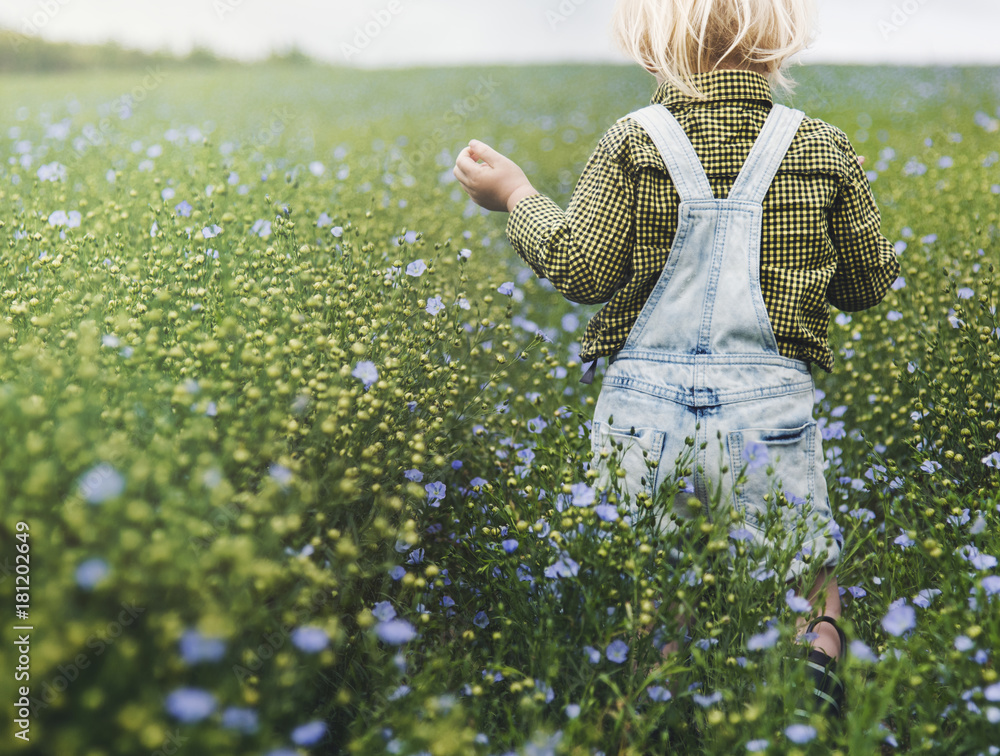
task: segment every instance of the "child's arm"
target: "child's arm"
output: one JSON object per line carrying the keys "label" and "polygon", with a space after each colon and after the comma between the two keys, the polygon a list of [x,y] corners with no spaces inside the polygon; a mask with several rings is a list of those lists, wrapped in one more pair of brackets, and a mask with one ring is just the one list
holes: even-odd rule
{"label": "child's arm", "polygon": [[880,303],[891,286],[899,276],[900,268],[893,246],[881,233],[881,218],[871,190],[869,181],[853,148],[846,136],[839,134],[838,145],[845,154],[846,178],[830,214],[829,226],[831,239],[837,251],[837,269],[828,288],[827,296],[830,304],[844,311],[853,312],[868,309]]}
{"label": "child's arm", "polygon": [[[631,180],[626,177],[619,162],[610,155],[602,142],[590,158],[578,183],[567,211],[563,211],[555,202],[535,190],[516,164],[475,139],[459,156],[454,173],[472,199],[485,208],[494,210],[505,209],[511,212],[507,227],[507,235],[513,247],[538,277],[548,278],[555,288],[571,301],[588,304],[604,303],[626,283],[630,274],[635,237],[634,193]],[[485,164],[476,164],[476,157],[484,160]]]}

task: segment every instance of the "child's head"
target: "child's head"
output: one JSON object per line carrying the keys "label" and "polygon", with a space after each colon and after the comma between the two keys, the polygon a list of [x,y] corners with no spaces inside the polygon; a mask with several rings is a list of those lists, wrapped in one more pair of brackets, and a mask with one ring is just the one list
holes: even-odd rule
{"label": "child's head", "polygon": [[783,73],[782,66],[790,57],[807,47],[812,37],[815,15],[814,0],[618,0],[613,21],[616,40],[627,54],[650,71],[693,97],[701,96],[692,83],[692,75],[722,68],[735,68],[753,70],[768,76],[774,84],[790,90],[791,82]]}

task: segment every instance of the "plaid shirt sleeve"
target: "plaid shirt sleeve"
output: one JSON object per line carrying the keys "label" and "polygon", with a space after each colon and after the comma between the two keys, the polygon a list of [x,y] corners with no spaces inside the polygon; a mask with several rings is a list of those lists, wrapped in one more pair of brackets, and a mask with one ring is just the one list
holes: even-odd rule
{"label": "plaid shirt sleeve", "polygon": [[827,296],[830,304],[844,311],[853,312],[864,310],[879,304],[901,271],[892,244],[880,233],[881,219],[866,174],[858,162],[856,152],[842,131],[838,135],[838,147],[843,151],[846,161],[846,177],[830,215],[830,236],[837,253],[837,269],[828,287]]}
{"label": "plaid shirt sleeve", "polygon": [[606,303],[629,279],[635,240],[635,207],[634,188],[618,161],[613,158],[602,141],[588,161],[565,213],[552,199],[540,194],[522,198],[509,216],[506,231],[511,245],[528,266],[540,277],[547,278],[560,293],[571,301],[584,304]]}

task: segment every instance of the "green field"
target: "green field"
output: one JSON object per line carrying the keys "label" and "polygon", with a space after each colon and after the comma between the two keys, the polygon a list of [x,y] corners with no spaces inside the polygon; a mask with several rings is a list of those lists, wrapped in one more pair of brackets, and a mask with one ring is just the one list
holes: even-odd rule
{"label": "green field", "polygon": [[[615,119],[649,102],[655,82],[632,68],[572,66],[363,72],[273,64],[0,77],[0,602],[2,609],[0,752],[74,756],[157,754],[491,754],[997,754],[1000,741],[1000,567],[1000,326],[995,266],[1000,262],[1000,69],[803,68],[790,104],[845,130],[866,162],[888,239],[896,242],[903,273],[880,307],[831,322],[836,372],[816,375],[831,494],[845,543],[838,579],[846,594],[848,718],[799,722],[791,712],[804,681],[781,576],[796,549],[748,554],[737,518],[689,523],[668,538],[650,524],[677,488],[667,484],[646,516],[628,520],[591,488],[589,419],[600,385],[581,386],[577,339],[596,308],[571,305],[525,269],[504,239],[505,216],[480,213],[450,175],[456,154],[474,136],[518,161],[536,187],[565,206],[593,146]],[[690,616],[684,651],[661,665],[655,642],[681,637],[671,606]],[[666,566],[670,547],[684,547],[680,569]]]}

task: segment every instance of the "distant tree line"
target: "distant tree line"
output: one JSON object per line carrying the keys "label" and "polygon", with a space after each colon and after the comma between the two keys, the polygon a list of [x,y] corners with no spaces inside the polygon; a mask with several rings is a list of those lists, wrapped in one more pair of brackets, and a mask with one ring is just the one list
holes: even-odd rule
{"label": "distant tree line", "polygon": [[[152,65],[177,65],[210,66],[235,62],[218,56],[209,49],[197,47],[185,56],[176,56],[164,51],[148,52],[124,47],[112,41],[101,45],[88,45],[47,41],[32,35],[25,35],[12,30],[0,29],[0,72],[40,72],[103,68],[107,69],[140,68]],[[298,49],[294,48],[288,51],[272,54],[269,61],[300,65],[312,63],[312,59]]]}

